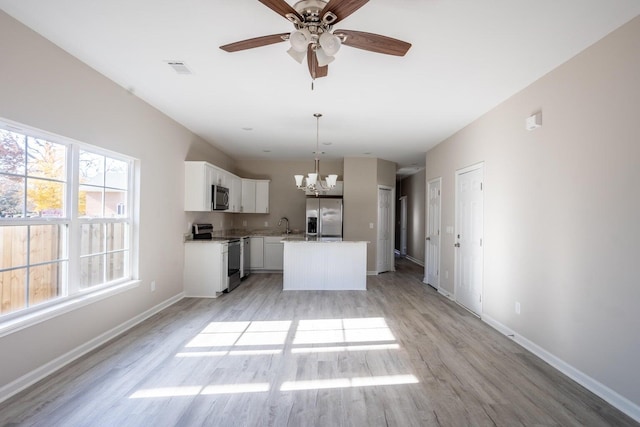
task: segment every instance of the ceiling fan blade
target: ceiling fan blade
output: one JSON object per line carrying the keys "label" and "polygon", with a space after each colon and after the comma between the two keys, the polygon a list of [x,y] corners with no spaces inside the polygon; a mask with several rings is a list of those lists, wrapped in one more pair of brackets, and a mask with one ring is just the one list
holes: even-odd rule
{"label": "ceiling fan blade", "polygon": [[337,19],[331,24],[334,24],[344,19],[366,4],[370,0],[329,0],[328,4],[325,7],[320,14],[321,18],[326,12],[331,12],[337,16]]}
{"label": "ceiling fan blade", "polygon": [[276,34],[249,39],[221,46],[219,48],[227,52],[234,52],[254,48],[268,45],[278,43],[284,41],[283,36],[288,36],[290,33],[284,33],[280,34]]}
{"label": "ceiling fan blade", "polygon": [[294,8],[283,0],[258,0],[262,3],[274,11],[287,19],[289,19],[286,14],[291,14],[298,18],[301,22],[303,19]]}
{"label": "ceiling fan blade", "polygon": [[333,34],[339,37],[342,35],[347,36],[343,43],[345,45],[361,49],[384,54],[399,56],[404,56],[412,45],[409,43],[396,39],[376,34],[350,30],[335,30]]}
{"label": "ceiling fan blade", "polygon": [[317,58],[315,53],[311,45],[309,45],[307,53],[307,60],[310,74],[313,80],[314,79],[328,76],[328,65],[321,67],[318,64]]}

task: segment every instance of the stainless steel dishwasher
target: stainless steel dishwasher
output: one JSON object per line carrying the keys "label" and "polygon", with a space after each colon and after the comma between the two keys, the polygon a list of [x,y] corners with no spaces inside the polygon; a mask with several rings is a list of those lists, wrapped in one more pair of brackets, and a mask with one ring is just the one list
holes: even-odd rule
{"label": "stainless steel dishwasher", "polygon": [[241,240],[242,257],[241,278],[243,279],[247,277],[250,273],[250,237],[243,237]]}

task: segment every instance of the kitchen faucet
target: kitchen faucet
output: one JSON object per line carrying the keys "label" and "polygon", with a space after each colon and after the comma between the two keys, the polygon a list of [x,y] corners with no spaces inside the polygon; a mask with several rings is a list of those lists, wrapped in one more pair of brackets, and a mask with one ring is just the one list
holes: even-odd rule
{"label": "kitchen faucet", "polygon": [[285,233],[290,235],[291,231],[289,227],[289,221],[287,217],[283,217],[279,219],[278,226],[281,226],[283,220],[286,221],[286,226]]}

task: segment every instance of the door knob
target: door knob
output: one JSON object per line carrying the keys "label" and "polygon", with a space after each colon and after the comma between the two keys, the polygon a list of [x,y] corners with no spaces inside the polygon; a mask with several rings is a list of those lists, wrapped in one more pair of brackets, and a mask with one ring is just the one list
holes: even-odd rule
{"label": "door knob", "polygon": [[430,237],[426,237],[426,241],[430,241],[431,240]]}
{"label": "door knob", "polygon": [[460,247],[460,243],[456,243],[455,242],[454,247],[459,248]]}

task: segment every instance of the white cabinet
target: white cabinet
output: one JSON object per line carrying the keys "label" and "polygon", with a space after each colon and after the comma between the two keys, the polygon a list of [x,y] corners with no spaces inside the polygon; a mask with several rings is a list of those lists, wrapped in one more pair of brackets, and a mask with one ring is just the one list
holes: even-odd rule
{"label": "white cabinet", "polygon": [[264,237],[264,268],[267,270],[283,270],[283,259],[284,245],[282,242],[282,237]]}
{"label": "white cabinet", "polygon": [[264,237],[251,237],[249,245],[250,257],[250,270],[264,269]]}
{"label": "white cabinet", "polygon": [[269,180],[256,180],[256,198],[255,213],[269,213]]}
{"label": "white cabinet", "polygon": [[213,184],[222,186],[228,188],[228,172],[224,170],[214,166],[210,166],[213,168],[213,175],[212,173],[213,180]]}
{"label": "white cabinet", "polygon": [[228,177],[230,181],[229,189],[230,193],[229,210],[226,212],[233,212],[235,213],[242,212],[242,179],[230,173]]}
{"label": "white cabinet", "polygon": [[251,179],[245,179],[243,178],[241,183],[242,189],[242,198],[241,211],[244,213],[255,213],[256,191],[256,181]]}
{"label": "white cabinet", "polygon": [[228,245],[226,242],[206,241],[192,241],[185,243],[184,277],[184,293],[186,297],[216,297],[228,287],[227,271],[228,269]]}
{"label": "white cabinet", "polygon": [[242,213],[269,213],[269,180],[264,180],[242,179]]}
{"label": "white cabinet", "polygon": [[229,209],[224,212],[239,213],[269,213],[269,180],[244,179],[222,169],[203,161],[185,161],[185,168],[184,211],[212,211],[211,200],[211,185],[219,185],[229,189]]}
{"label": "white cabinet", "polygon": [[185,162],[185,168],[184,211],[211,211],[211,186],[214,182],[215,168],[211,165],[205,162]]}

